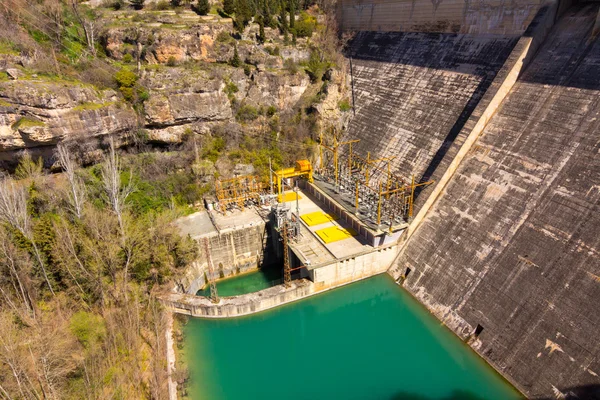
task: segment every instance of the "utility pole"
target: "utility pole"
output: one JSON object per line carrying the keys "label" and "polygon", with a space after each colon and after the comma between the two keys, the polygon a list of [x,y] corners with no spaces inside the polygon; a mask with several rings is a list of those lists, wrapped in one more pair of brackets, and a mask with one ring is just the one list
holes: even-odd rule
{"label": "utility pole", "polygon": [[208,238],[204,238],[203,242],[204,242],[205,253],[206,255],[208,267],[208,277],[210,285],[210,298],[211,302],[215,303],[219,303],[219,297],[217,291],[216,283],[214,277],[214,272],[209,246],[209,242]]}
{"label": "utility pole", "polygon": [[283,223],[281,232],[282,232],[284,259],[284,285],[288,288],[291,284],[291,268],[289,262],[289,257],[288,252],[289,254],[288,241],[288,222],[286,217]]}

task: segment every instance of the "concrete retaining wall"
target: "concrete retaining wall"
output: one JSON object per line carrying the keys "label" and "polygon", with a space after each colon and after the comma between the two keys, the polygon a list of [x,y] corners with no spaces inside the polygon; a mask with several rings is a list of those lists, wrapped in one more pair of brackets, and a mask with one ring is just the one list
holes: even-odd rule
{"label": "concrete retaining wall", "polygon": [[397,245],[392,245],[364,254],[355,256],[340,260],[331,264],[314,269],[309,272],[311,279],[315,284],[316,290],[321,290],[342,285],[382,273],[387,270],[396,256],[397,252]]}
{"label": "concrete retaining wall", "polygon": [[[262,260],[264,250],[267,245],[266,225],[263,223],[255,225],[219,233],[215,233],[209,236],[209,246],[214,269],[217,278],[228,277],[258,269]],[[199,240],[198,245],[200,252],[199,256],[188,272],[183,285],[187,293],[193,294],[206,285],[207,281],[208,266],[203,243]]]}
{"label": "concrete retaining wall", "polygon": [[536,13],[542,1],[538,0],[520,0],[508,2],[499,0],[466,1],[458,0],[339,0],[337,14],[340,27],[345,31],[412,32],[442,32],[484,34],[522,34]]}
{"label": "concrete retaining wall", "polygon": [[259,312],[301,299],[315,293],[315,288],[311,281],[304,280],[292,281],[291,287],[287,288],[282,285],[275,286],[255,293],[233,297],[223,297],[218,304],[211,303],[208,298],[186,294],[173,294],[161,297],[161,301],[175,312],[196,317],[219,318],[242,316]]}

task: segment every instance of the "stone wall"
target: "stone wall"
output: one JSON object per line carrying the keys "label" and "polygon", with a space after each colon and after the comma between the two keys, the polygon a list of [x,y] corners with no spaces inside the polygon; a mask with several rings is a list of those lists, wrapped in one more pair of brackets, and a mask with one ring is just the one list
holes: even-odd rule
{"label": "stone wall", "polygon": [[[600,361],[597,357],[600,344],[600,314],[597,309],[600,289],[600,80],[597,73],[600,62],[600,42],[591,35],[600,4],[584,4],[571,7],[558,22],[495,112],[448,182],[404,248],[392,273],[397,277],[411,269],[404,286],[461,337],[467,339],[478,352],[530,398],[548,398],[576,395],[580,398],[600,398]],[[476,339],[471,336],[478,324],[484,329]]]}
{"label": "stone wall", "polygon": [[510,35],[523,33],[534,16],[542,0],[520,0],[509,2],[498,0],[468,1],[450,0],[339,0],[338,4],[337,13],[340,28],[345,31],[412,32],[444,32],[482,34],[506,34]]}

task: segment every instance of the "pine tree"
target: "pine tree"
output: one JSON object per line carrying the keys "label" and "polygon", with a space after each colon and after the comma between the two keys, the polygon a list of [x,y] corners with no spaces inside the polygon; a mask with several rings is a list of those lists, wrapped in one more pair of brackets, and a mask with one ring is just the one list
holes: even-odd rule
{"label": "pine tree", "polygon": [[238,67],[241,65],[241,60],[238,53],[237,45],[235,45],[234,48],[234,54],[231,60],[230,61],[230,65],[237,68]]}
{"label": "pine tree", "polygon": [[268,0],[263,0],[262,7],[262,12],[261,12],[263,23],[263,29],[264,27],[265,26],[271,26],[272,24],[272,17],[270,8],[268,2]]}
{"label": "pine tree", "polygon": [[289,24],[290,30],[293,30],[295,26],[295,2],[294,0],[290,0],[290,4],[289,9],[290,19]]}
{"label": "pine tree", "polygon": [[246,26],[253,16],[253,11],[251,5],[251,0],[236,0],[235,7],[235,18],[233,22],[235,28],[239,33],[243,33]]}
{"label": "pine tree", "polygon": [[265,32],[263,18],[261,15],[258,19],[259,19],[259,33],[257,36],[257,41],[262,44],[265,42]]}
{"label": "pine tree", "polygon": [[282,0],[280,6],[280,17],[279,15],[280,23],[280,29],[283,34],[287,34],[288,28],[286,12],[286,9],[284,1]]}
{"label": "pine tree", "polygon": [[208,0],[198,0],[198,4],[196,10],[198,14],[203,15],[207,15],[210,10],[210,5]]}
{"label": "pine tree", "polygon": [[235,0],[223,0],[223,10],[226,14],[231,15],[235,13]]}

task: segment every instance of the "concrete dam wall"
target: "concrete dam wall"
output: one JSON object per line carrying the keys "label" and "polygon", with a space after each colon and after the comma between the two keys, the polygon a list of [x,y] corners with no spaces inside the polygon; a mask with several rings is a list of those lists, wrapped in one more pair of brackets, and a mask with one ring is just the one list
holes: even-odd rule
{"label": "concrete dam wall", "polygon": [[409,178],[412,174],[418,180],[438,179],[455,155],[458,147],[466,139],[462,129],[472,112],[511,53],[519,38],[513,36],[428,33],[391,33],[359,32],[350,44],[348,54],[352,59],[352,80],[354,96],[355,117],[351,120],[345,134],[345,139],[361,139],[354,146],[354,150],[363,155],[370,151],[373,158],[396,157],[392,164],[392,171]]}
{"label": "concrete dam wall", "polygon": [[509,2],[500,0],[484,0],[480,1],[464,0],[339,0],[337,10],[337,17],[340,28],[345,31],[412,32],[442,32],[484,34],[499,34],[510,35],[523,33],[535,15],[542,1],[538,0],[518,0]]}
{"label": "concrete dam wall", "polygon": [[[593,33],[600,3],[574,5],[558,20],[541,46],[514,84],[452,176],[405,245],[392,272],[397,277],[408,274],[404,286],[530,398],[600,398],[600,224],[600,40]],[[434,119],[444,115],[435,112]]]}

